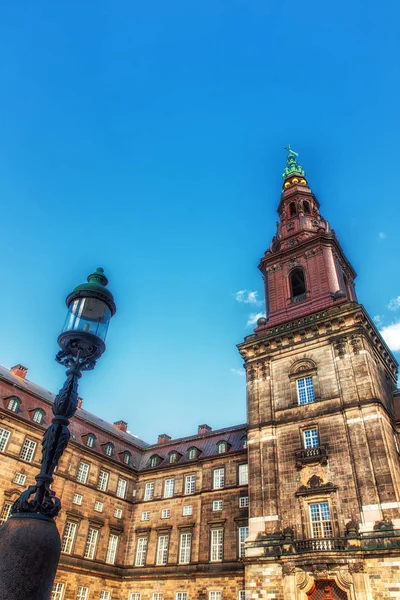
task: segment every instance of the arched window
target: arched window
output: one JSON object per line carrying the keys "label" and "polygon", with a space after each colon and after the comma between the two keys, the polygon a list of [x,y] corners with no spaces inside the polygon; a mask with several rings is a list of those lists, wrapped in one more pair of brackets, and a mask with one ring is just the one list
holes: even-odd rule
{"label": "arched window", "polygon": [[191,447],[190,449],[189,447],[188,456],[189,460],[193,460],[197,458],[198,454],[198,451],[196,447]]}
{"label": "arched window", "polygon": [[289,206],[289,212],[291,218],[297,214],[297,209],[296,204],[295,202],[291,202]]}
{"label": "arched window", "polygon": [[176,463],[178,459],[178,455],[177,452],[172,452],[169,456],[169,463],[174,464],[172,463]]}
{"label": "arched window", "polygon": [[44,416],[45,414],[43,410],[41,409],[37,409],[33,411],[32,417],[32,421],[33,421],[39,424],[42,424],[44,420]]}
{"label": "arched window", "polygon": [[311,214],[310,205],[308,201],[303,201],[303,209],[305,214]]}
{"label": "arched window", "polygon": [[158,455],[154,455],[150,457],[150,466],[152,467],[156,467],[159,463],[160,460]]}
{"label": "arched window", "polygon": [[15,396],[13,396],[7,399],[7,403],[6,405],[9,410],[16,413],[19,412],[21,401]]}
{"label": "arched window", "polygon": [[217,448],[218,454],[221,454],[227,452],[227,442],[225,441],[221,441],[217,443]]}
{"label": "arched window", "polygon": [[302,268],[295,268],[290,274],[290,282],[292,302],[294,303],[302,301],[306,299],[306,290],[304,272]]}
{"label": "arched window", "polygon": [[105,446],[105,450],[104,450],[106,455],[111,457],[113,455],[114,451],[114,447],[112,443],[107,443]]}
{"label": "arched window", "polygon": [[247,448],[247,436],[243,436],[241,439],[242,444],[242,448],[245,449]]}
{"label": "arched window", "polygon": [[123,454],[123,462],[128,465],[130,465],[131,464],[132,456],[130,452],[129,451],[125,451]]}
{"label": "arched window", "polygon": [[94,434],[88,434],[86,438],[86,445],[91,448],[94,446],[95,440],[96,439]]}

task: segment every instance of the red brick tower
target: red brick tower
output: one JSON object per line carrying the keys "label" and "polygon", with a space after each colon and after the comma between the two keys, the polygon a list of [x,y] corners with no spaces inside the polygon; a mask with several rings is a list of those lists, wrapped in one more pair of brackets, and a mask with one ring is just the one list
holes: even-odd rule
{"label": "red brick tower", "polygon": [[267,320],[260,320],[258,330],[275,326],[290,319],[295,319],[338,304],[356,300],[353,281],[356,275],[351,265],[346,258],[330,225],[320,214],[318,201],[308,185],[303,168],[297,162],[297,154],[289,148],[286,167],[283,174],[284,183],[278,210],[280,220],[277,224],[277,233],[261,261],[259,267],[264,276]]}

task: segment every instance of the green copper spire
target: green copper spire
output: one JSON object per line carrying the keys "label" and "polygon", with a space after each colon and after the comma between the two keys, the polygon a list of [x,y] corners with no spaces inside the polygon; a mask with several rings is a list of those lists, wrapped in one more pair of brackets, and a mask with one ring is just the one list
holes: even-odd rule
{"label": "green copper spire", "polygon": [[305,172],[301,166],[297,162],[298,153],[292,150],[289,143],[288,147],[283,148],[288,151],[286,166],[282,175],[282,178],[285,179],[295,174],[305,177]]}

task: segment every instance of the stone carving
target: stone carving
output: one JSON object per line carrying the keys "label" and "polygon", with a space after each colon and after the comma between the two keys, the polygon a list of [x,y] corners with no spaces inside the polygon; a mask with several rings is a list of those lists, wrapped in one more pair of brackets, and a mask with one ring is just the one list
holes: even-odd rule
{"label": "stone carving", "polygon": [[359,534],[359,523],[353,516],[352,519],[346,523],[346,537],[351,537],[358,536]]}
{"label": "stone carving", "polygon": [[339,358],[343,358],[345,355],[346,346],[345,345],[345,339],[343,338],[344,339],[337,340],[334,345],[335,350],[337,355]]}
{"label": "stone carving", "polygon": [[388,520],[381,520],[383,521],[379,521],[375,522],[374,527],[373,526],[374,531],[386,531],[393,530],[394,528],[392,521]]}
{"label": "stone carving", "polygon": [[350,341],[353,351],[354,354],[359,354],[360,348],[360,340],[356,338],[352,338]]}
{"label": "stone carving", "polygon": [[287,576],[295,574],[296,568],[294,563],[290,562],[286,563],[285,562],[282,568],[282,572],[284,576]]}
{"label": "stone carving", "polygon": [[349,573],[363,573],[365,567],[364,562],[360,561],[357,561],[353,563],[349,563],[348,567],[349,571]]}
{"label": "stone carving", "polygon": [[322,492],[334,492],[337,488],[333,483],[329,482],[324,484],[322,478],[315,474],[308,480],[307,485],[303,485],[299,487],[298,491],[296,492],[296,496],[304,496]]}

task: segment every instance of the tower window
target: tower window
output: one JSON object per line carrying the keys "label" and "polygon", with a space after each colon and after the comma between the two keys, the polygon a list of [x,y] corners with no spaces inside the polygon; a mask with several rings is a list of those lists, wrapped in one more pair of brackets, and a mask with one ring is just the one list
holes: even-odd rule
{"label": "tower window", "polygon": [[[309,504],[311,527],[311,533],[313,538],[320,538],[333,537],[333,533],[331,519],[329,504],[326,502],[320,502],[322,503]],[[329,548],[322,548],[324,549],[330,549]]]}
{"label": "tower window", "polygon": [[311,429],[303,430],[304,448],[308,449],[313,448],[317,448],[319,445],[319,437],[317,428],[313,428]]}
{"label": "tower window", "polygon": [[308,201],[303,201],[303,209],[305,214],[311,214],[310,207],[310,205]]}
{"label": "tower window", "polygon": [[291,218],[297,214],[297,209],[296,204],[295,202],[291,202],[289,206],[289,212]]}
{"label": "tower window", "polygon": [[309,403],[314,401],[315,397],[314,392],[313,380],[312,377],[304,377],[296,381],[297,386],[297,390],[298,402],[300,405]]}
{"label": "tower window", "polygon": [[290,284],[291,288],[292,302],[295,303],[300,302],[306,299],[306,290],[304,272],[302,268],[295,268],[290,274]]}

